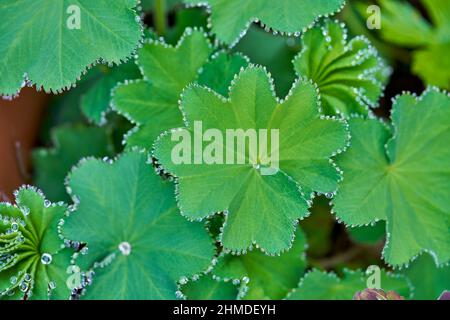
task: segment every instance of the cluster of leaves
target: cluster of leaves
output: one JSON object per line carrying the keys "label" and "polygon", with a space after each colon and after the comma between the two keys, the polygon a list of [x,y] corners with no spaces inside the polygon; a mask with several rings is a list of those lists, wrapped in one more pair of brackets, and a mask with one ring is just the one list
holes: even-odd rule
{"label": "cluster of leaves", "polygon": [[[335,267],[335,272],[326,272],[311,252],[328,252],[334,218],[344,224],[353,243],[370,246],[382,244],[381,289],[409,298],[435,299],[450,286],[450,227],[449,182],[450,98],[446,92],[431,86],[418,97],[407,92],[393,99],[390,120],[374,116],[391,72],[368,37],[348,33],[345,23],[327,18],[343,8],[344,1],[275,1],[201,0],[170,1],[168,7],[177,11],[176,24],[169,30],[143,29],[141,16],[154,8],[155,2],[131,0],[111,1],[77,1],[87,27],[74,32],[59,24],[65,18],[65,0],[60,7],[45,1],[21,0],[0,3],[0,14],[8,19],[0,25],[1,94],[13,97],[24,84],[54,92],[70,87],[85,69],[96,63],[70,92],[55,100],[41,138],[54,147],[35,150],[33,159],[35,169],[34,182],[53,201],[66,201],[53,204],[35,187],[25,187],[16,192],[15,204],[0,204],[0,293],[2,298],[51,299],[351,299],[366,287],[366,276],[362,270]],[[171,155],[176,143],[171,138],[172,132],[192,132],[194,121],[201,121],[204,129],[238,129],[279,130],[279,170],[273,175],[262,174],[267,162],[264,153],[258,154],[258,164],[174,164]],[[442,1],[425,1],[438,31],[423,21],[416,22],[423,30],[408,40],[404,15],[415,14],[407,4],[382,1],[387,10],[385,36],[428,47],[417,54],[413,68],[428,82],[448,89],[448,74],[431,76],[440,67],[421,67],[423,57],[445,46],[448,6]],[[325,198],[332,208],[323,210],[316,204]],[[155,10],[159,18],[167,13]],[[268,50],[260,50],[268,41]],[[50,35],[43,42],[41,34]]]}

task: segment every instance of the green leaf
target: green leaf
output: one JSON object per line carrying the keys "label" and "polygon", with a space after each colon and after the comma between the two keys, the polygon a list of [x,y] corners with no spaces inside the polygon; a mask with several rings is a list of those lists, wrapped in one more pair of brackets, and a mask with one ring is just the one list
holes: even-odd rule
{"label": "green leaf", "polygon": [[102,68],[102,76],[98,78],[96,82],[92,84],[89,90],[82,96],[81,107],[84,114],[88,119],[98,125],[105,124],[106,120],[105,116],[109,108],[111,97],[111,91],[117,84],[117,83],[140,78],[141,76],[138,68],[134,62],[129,62],[113,68],[108,68],[106,67]]}
{"label": "green leaf", "polygon": [[[307,273],[300,283],[298,287],[288,295],[287,300],[351,300],[356,292],[366,289],[366,277],[362,271],[358,271],[344,270],[342,279],[338,277],[333,273],[328,273],[317,270],[313,270]],[[408,282],[405,278],[400,275],[393,275],[382,270],[381,275],[381,289],[388,291],[392,290],[406,298],[410,296],[410,290]]]}
{"label": "green leaf", "polygon": [[[92,64],[100,60],[107,63],[119,64],[123,61],[128,59],[137,46],[142,36],[142,28],[139,17],[134,9],[138,1],[122,0],[117,1],[99,0],[94,2],[90,0],[78,0],[74,1],[62,0],[57,2],[50,0],[29,0],[11,1],[7,0],[0,3],[0,15],[3,19],[0,28],[1,39],[0,44],[0,94],[7,95],[15,95],[24,84],[24,75],[38,87],[46,91],[59,92],[72,86],[85,70]],[[78,6],[80,22],[79,28],[73,28],[73,16],[77,12],[70,6]]]}
{"label": "green leaf", "polygon": [[377,120],[350,119],[352,143],[348,151],[337,159],[338,166],[344,171],[344,179],[337,196],[333,199],[334,209],[339,219],[352,226],[363,225],[379,220],[386,220],[387,242],[383,252],[384,259],[391,265],[402,265],[407,263],[415,256],[425,250],[431,251],[438,264],[449,262],[450,256],[450,204],[448,200],[450,172],[448,142],[450,138],[450,98],[436,89],[429,89],[419,98],[405,93],[394,101],[392,117],[393,132]]}
{"label": "green leaf", "polygon": [[69,299],[71,291],[66,285],[66,269],[70,264],[70,260],[73,253],[70,248],[64,248],[64,244],[58,233],[60,222],[68,210],[64,203],[53,204],[49,202],[40,191],[32,187],[22,187],[15,194],[17,206],[6,203],[0,203],[0,221],[4,222],[0,226],[0,296],[12,297],[20,299],[46,299],[50,297],[58,299]]}
{"label": "green leaf", "polygon": [[222,280],[215,279],[209,275],[205,275],[196,280],[191,280],[186,284],[181,287],[182,294],[189,300],[236,300],[240,294],[240,290],[237,284],[234,284],[230,281],[226,282]]}
{"label": "green leaf", "polygon": [[281,299],[285,297],[289,291],[296,287],[306,268],[306,259],[304,253],[306,246],[306,240],[304,235],[300,228],[298,228],[293,246],[290,250],[275,257],[266,255],[258,250],[252,251],[245,254],[236,256],[228,254],[220,256],[217,264],[212,272],[216,276],[225,280],[233,279],[242,281],[247,284],[248,290],[245,299],[257,300],[260,299]]}
{"label": "green leaf", "polygon": [[79,202],[74,213],[67,218],[63,226],[63,233],[67,238],[86,243],[89,249],[83,264],[92,266],[95,273],[92,286],[87,288],[84,299],[176,299],[177,281],[184,277],[188,277],[205,270],[209,265],[214,254],[214,247],[203,225],[189,222],[180,216],[175,203],[173,183],[166,181],[162,181],[148,164],[146,154],[141,152],[132,152],[124,154],[112,164],[93,159],[87,160],[69,175],[69,184],[74,196]]}
{"label": "green leaf", "polygon": [[266,67],[274,79],[277,96],[282,97],[287,95],[293,83],[297,78],[292,66],[291,62],[300,49],[295,37],[291,37],[279,35],[274,35],[267,32],[255,25],[252,25],[246,34],[238,44],[233,49],[234,52],[241,52],[250,58],[252,63],[261,65]]}
{"label": "green leaf", "polygon": [[212,30],[219,40],[227,44],[234,46],[245,33],[252,22],[260,21],[267,29],[271,29],[275,32],[294,34],[299,33],[311,25],[315,20],[324,15],[330,15],[340,10],[344,4],[344,0],[317,0],[313,1],[305,0],[300,1],[282,0],[275,1],[267,0],[249,0],[245,1],[237,0],[184,0],[184,2],[190,5],[198,5],[202,6],[206,5],[211,12],[210,23],[212,26]]}
{"label": "green leaf", "polygon": [[[307,215],[309,194],[312,190],[323,193],[335,191],[340,177],[339,172],[329,160],[330,156],[346,147],[347,133],[344,122],[340,120],[320,118],[316,89],[311,83],[296,83],[286,101],[279,101],[275,96],[269,75],[261,68],[252,66],[242,71],[231,86],[230,98],[226,99],[207,88],[196,85],[189,86],[182,95],[181,105],[188,127],[166,132],[155,144],[154,155],[164,169],[177,177],[177,195],[182,214],[191,219],[203,219],[216,212],[227,211],[227,216],[221,241],[226,249],[238,252],[248,249],[256,242],[266,253],[275,254],[290,248],[297,220]],[[191,137],[194,130],[193,122],[201,123],[203,130],[216,129],[223,138],[227,130],[266,130],[270,132],[278,130],[279,138],[265,155],[269,148],[260,147],[258,158],[250,156],[248,151],[243,153],[233,145],[223,150],[223,145],[218,144],[223,156],[228,152],[231,159],[244,158],[243,164],[225,164],[222,158],[211,164],[175,164],[172,160],[172,151],[178,144],[170,139],[173,132],[180,132]],[[270,161],[279,152],[279,169]],[[186,154],[192,160],[192,152]],[[186,143],[191,147],[191,143],[186,139]]]}
{"label": "green leaf", "polygon": [[444,290],[449,290],[450,286],[450,266],[437,267],[431,255],[427,254],[423,254],[412,262],[407,269],[401,271],[411,282],[413,289],[413,299],[422,300],[436,300]]}
{"label": "green leaf", "polygon": [[64,181],[71,168],[81,159],[88,156],[101,157],[107,156],[112,154],[112,144],[109,136],[105,130],[100,128],[81,126],[70,127],[66,126],[54,129],[52,136],[54,148],[50,149],[41,148],[33,151],[32,156],[34,167],[34,175],[33,180],[35,185],[43,190],[49,199],[53,201],[60,200],[69,201],[70,199],[66,193],[64,185]]}
{"label": "green leaf", "polygon": [[210,61],[206,63],[200,72],[198,78],[197,83],[203,86],[207,86],[224,97],[228,97],[229,85],[237,74],[239,73],[241,69],[247,67],[249,63],[249,59],[241,54],[235,54],[229,55],[224,52],[220,52],[213,57]]}
{"label": "green leaf", "polygon": [[300,225],[305,234],[308,241],[307,255],[310,258],[326,257],[330,252],[333,244],[333,232],[335,224],[335,219],[331,212],[331,208],[329,204],[330,200],[326,196],[315,197],[310,212],[311,214],[305,219],[300,222]]}
{"label": "green leaf", "polygon": [[123,115],[137,126],[125,137],[127,146],[137,146],[145,148],[150,148],[156,138],[162,132],[182,125],[182,116],[178,107],[178,101],[184,87],[197,79],[199,70],[207,61],[212,49],[210,42],[204,33],[199,30],[186,29],[185,33],[175,48],[164,43],[151,40],[139,50],[137,61],[145,80],[132,81],[118,86],[113,90],[112,106],[117,112]]}
{"label": "green leaf", "polygon": [[413,56],[412,71],[425,81],[426,83],[436,85],[440,87],[450,89],[450,60],[448,57],[448,53],[450,49],[450,43],[446,43],[446,44],[430,46],[422,50],[417,50]]}
{"label": "green leaf", "polygon": [[385,237],[386,229],[386,225],[384,221],[378,221],[375,225],[365,226],[361,226],[347,229],[351,239],[359,243],[368,244],[375,244],[380,241],[382,241]]}
{"label": "green leaf", "polygon": [[439,86],[446,89],[450,89],[450,57],[447,53],[449,49],[450,35],[450,6],[447,0],[422,0],[423,4],[427,12],[431,19],[432,25],[411,5],[405,1],[397,1],[381,0],[382,23],[381,34],[383,38],[397,45],[418,49],[413,52],[412,71],[428,84]]}
{"label": "green leaf", "polygon": [[339,114],[349,115],[353,113],[367,115],[371,109],[378,106],[378,100],[382,94],[389,72],[383,62],[378,56],[377,51],[365,37],[359,36],[347,41],[348,34],[344,24],[336,21],[325,20],[320,24],[309,30],[302,36],[302,50],[293,62],[296,71],[299,76],[311,79],[318,85],[321,95],[323,112],[330,115]]}
{"label": "green leaf", "polygon": [[411,4],[405,1],[397,1],[381,0],[380,3],[382,8],[381,9],[382,28],[380,30],[383,38],[389,41],[403,46],[414,47],[429,44],[435,36],[432,27]]}

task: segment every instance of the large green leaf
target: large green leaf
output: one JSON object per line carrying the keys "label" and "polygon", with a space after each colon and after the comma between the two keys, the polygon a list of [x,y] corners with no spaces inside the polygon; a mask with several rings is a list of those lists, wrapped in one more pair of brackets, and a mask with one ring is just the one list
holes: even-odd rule
{"label": "large green leaf", "polygon": [[[337,277],[334,273],[328,273],[317,270],[313,270],[307,273],[300,283],[298,287],[288,295],[287,299],[292,300],[351,300],[357,291],[364,290],[367,286],[366,284],[367,278],[362,271],[356,271],[344,270],[344,274],[342,278]],[[382,270],[380,280],[382,289],[386,291],[394,291],[407,299],[410,294],[410,288],[407,279],[399,275],[393,275]]]}
{"label": "large green leaf", "polygon": [[401,271],[411,282],[413,289],[413,299],[424,300],[424,299],[431,300],[436,300],[441,295],[443,291],[450,289],[450,266],[437,267],[432,257],[428,254],[423,254],[411,263],[407,269]]}
{"label": "large green leaf", "polygon": [[382,16],[382,27],[380,31],[383,38],[398,45],[416,49],[413,53],[413,59],[412,68],[413,72],[421,77],[426,83],[439,86],[448,89],[450,88],[450,55],[447,54],[450,46],[450,3],[446,0],[421,0],[431,19],[431,24],[410,4],[406,1],[396,1],[380,0]]}
{"label": "large green leaf", "polygon": [[50,149],[41,148],[33,151],[34,176],[33,180],[35,185],[43,190],[51,201],[62,200],[70,200],[65,190],[64,181],[71,168],[82,158],[87,156],[102,157],[107,156],[112,154],[112,143],[105,129],[92,127],[80,126],[71,127],[66,126],[55,129],[52,133],[54,148]]}
{"label": "large green leaf", "polygon": [[184,0],[184,2],[190,5],[194,5],[207,6],[211,12],[210,22],[212,30],[219,40],[232,46],[238,42],[241,37],[245,34],[249,26],[253,22],[260,21],[266,28],[278,32],[292,34],[297,34],[307,28],[319,17],[325,15],[330,15],[341,9],[345,0],[300,0],[296,1],[288,0],[278,0],[278,1],[266,0]]}
{"label": "large green leaf", "polygon": [[306,240],[304,235],[300,228],[297,231],[293,246],[290,250],[276,257],[268,256],[257,250],[252,251],[245,254],[236,256],[228,254],[222,254],[219,258],[218,262],[212,272],[216,276],[222,279],[228,280],[232,279],[242,281],[247,284],[248,289],[245,298],[254,300],[263,299],[281,299],[285,297],[289,291],[296,287],[306,268],[306,260],[305,256]]}
{"label": "large green leaf", "polygon": [[184,87],[197,79],[199,70],[207,61],[212,49],[210,42],[204,33],[198,30],[187,29],[176,47],[172,47],[162,42],[151,40],[138,51],[138,62],[145,80],[133,81],[117,86],[113,92],[112,105],[113,109],[126,117],[137,126],[127,135],[126,142],[128,146],[137,146],[145,148],[149,148],[160,133],[166,130],[177,127],[182,125],[182,116],[178,107],[178,101]]}
{"label": "large green leaf", "polygon": [[450,99],[446,94],[430,88],[419,98],[406,93],[394,101],[392,117],[393,133],[381,122],[374,120],[350,119],[352,143],[348,151],[337,159],[338,164],[344,172],[344,179],[339,192],[333,200],[335,210],[339,219],[352,226],[363,225],[379,220],[386,220],[387,227],[387,242],[383,252],[384,259],[391,265],[403,265],[425,250],[433,252],[437,263],[441,264],[450,261],[450,203],[447,198],[450,193],[450,169],[448,141],[450,141]]}
{"label": "large green leaf", "polygon": [[[86,69],[90,65],[99,61],[118,64],[128,59],[138,45],[142,35],[142,28],[139,17],[134,9],[138,0],[120,0],[116,1],[102,0],[93,1],[89,0],[2,0],[0,4],[0,15],[2,19],[0,26],[0,74],[0,94],[7,95],[15,95],[24,84],[24,77],[46,91],[59,92],[65,88],[70,88]],[[73,8],[79,8],[80,23],[79,28],[69,28],[73,13]]]}
{"label": "large green leaf", "polygon": [[80,263],[91,266],[95,272],[92,286],[88,287],[84,299],[175,299],[177,288],[176,282],[183,277],[188,277],[205,270],[211,262],[214,252],[214,247],[203,225],[189,222],[179,215],[175,202],[173,184],[168,181],[162,181],[147,162],[147,154],[140,152],[130,152],[122,155],[118,160],[111,164],[95,159],[86,160],[69,175],[69,186],[78,203],[76,210],[65,221],[62,231],[65,237],[87,244],[89,252]]}
{"label": "large green leaf", "polygon": [[378,107],[378,100],[384,89],[389,71],[379,57],[376,50],[364,36],[358,36],[347,42],[348,35],[344,24],[336,21],[326,20],[306,32],[302,38],[302,50],[293,62],[296,71],[299,76],[311,79],[318,85],[321,94],[323,111],[326,114],[343,114],[348,116],[353,113],[366,115],[370,112],[369,107]]}
{"label": "large green leaf", "polygon": [[[156,142],[154,155],[164,169],[177,177],[177,191],[178,203],[183,215],[191,219],[202,219],[216,212],[226,211],[226,220],[221,241],[226,248],[239,252],[247,249],[255,243],[269,254],[276,254],[290,247],[298,218],[306,217],[311,190],[324,193],[336,191],[340,174],[328,157],[346,148],[348,135],[343,120],[323,118],[319,115],[319,104],[315,87],[310,83],[297,82],[284,102],[276,99],[269,75],[262,68],[251,66],[238,75],[230,89],[230,98],[226,99],[207,88],[193,85],[184,91],[181,100],[181,108],[185,116],[187,128],[179,128],[166,133]],[[194,122],[202,124],[203,130],[217,129],[216,133],[224,137],[227,130],[265,130],[279,133],[279,141],[274,141],[272,147],[267,147],[262,140],[258,153],[251,157],[248,151],[244,152],[237,149],[235,145],[224,148],[214,136],[210,145],[219,145],[217,155],[228,153],[231,159],[243,158],[243,163],[225,164],[224,159],[215,160],[210,164],[176,164],[172,158],[172,152],[177,145],[176,141],[171,141],[173,133],[193,136]],[[280,154],[278,168],[270,160],[276,153]],[[193,154],[188,152],[187,156],[191,161]]]}
{"label": "large green leaf", "polygon": [[58,230],[61,220],[67,212],[67,207],[62,203],[54,204],[49,202],[40,191],[31,187],[23,187],[15,193],[17,206],[6,203],[0,203],[0,256],[0,296],[12,297],[23,299],[48,299],[50,296],[57,299],[69,299],[71,291],[66,284],[66,269],[70,264],[70,260],[73,253],[70,248],[64,248],[64,244],[59,235]]}

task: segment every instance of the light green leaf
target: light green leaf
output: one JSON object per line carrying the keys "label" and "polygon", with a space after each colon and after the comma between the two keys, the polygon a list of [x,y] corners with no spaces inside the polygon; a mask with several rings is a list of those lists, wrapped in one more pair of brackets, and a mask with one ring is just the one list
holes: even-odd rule
{"label": "light green leaf", "polygon": [[111,97],[111,91],[117,84],[117,83],[140,78],[141,76],[138,68],[135,63],[132,61],[113,68],[101,68],[102,74],[91,87],[83,96],[81,102],[81,107],[84,114],[88,119],[98,125],[103,125],[106,121],[105,116],[109,108]]}
{"label": "light green leaf", "polygon": [[126,136],[127,146],[137,146],[145,148],[150,148],[156,138],[162,132],[182,125],[182,116],[178,107],[178,101],[184,87],[197,79],[199,70],[207,61],[212,49],[210,42],[204,33],[198,30],[186,29],[185,33],[175,48],[160,42],[151,40],[139,51],[137,61],[145,80],[134,81],[117,86],[113,93],[112,103],[113,109],[126,117],[137,126]]}
{"label": "light green leaf", "polygon": [[66,269],[70,264],[70,260],[73,253],[70,248],[64,248],[64,244],[58,233],[59,224],[67,211],[66,205],[62,203],[54,204],[50,203],[39,190],[29,187],[23,187],[15,193],[17,206],[6,203],[0,203],[0,256],[0,296],[13,297],[19,299],[47,299],[51,296],[57,299],[69,299],[71,291],[66,285]]}
{"label": "light green leaf", "polygon": [[87,244],[89,250],[83,263],[92,266],[95,273],[92,286],[87,288],[84,298],[90,299],[176,299],[177,281],[183,277],[188,277],[205,270],[209,265],[214,254],[214,247],[203,225],[189,222],[180,216],[174,200],[174,188],[171,182],[162,180],[154,173],[152,168],[147,162],[147,155],[138,151],[124,154],[112,164],[93,159],[84,161],[69,177],[69,186],[79,203],[74,213],[66,219],[62,230],[65,237]]}
{"label": "light green leaf", "polygon": [[383,38],[391,42],[393,42],[403,46],[409,46],[414,47],[428,44],[433,41],[435,34],[433,34],[433,28],[409,2],[405,1],[400,1],[380,0],[381,7],[381,15],[382,27],[380,30]]}
{"label": "light green leaf", "polygon": [[344,4],[344,0],[317,0],[313,1],[307,0],[296,1],[286,0],[270,1],[272,0],[248,0],[244,1],[238,0],[184,0],[185,4],[207,6],[211,12],[210,22],[212,26],[212,30],[219,40],[232,46],[236,44],[245,33],[252,22],[260,21],[266,28],[278,32],[293,34],[299,33],[311,25],[319,17],[325,15],[330,15],[340,10]]}
{"label": "light green leaf", "polygon": [[[15,95],[24,84],[24,75],[39,88],[43,87],[45,91],[59,92],[72,86],[88,66],[98,61],[119,64],[123,61],[128,59],[137,46],[142,36],[142,28],[139,17],[134,8],[138,1],[122,0],[117,1],[101,0],[94,1],[88,0],[62,0],[58,1],[48,0],[3,0],[0,5],[0,14],[2,21],[0,28],[1,37],[0,44],[0,94],[7,95]],[[79,8],[79,26],[74,26],[73,17],[77,12]]]}
{"label": "light green leaf", "polygon": [[226,282],[222,280],[215,279],[209,275],[204,275],[197,280],[189,282],[181,287],[181,290],[184,296],[189,300],[236,300],[240,294],[240,290],[237,284],[234,284],[230,281]]}
{"label": "light green leaf", "polygon": [[306,240],[304,234],[298,227],[293,246],[290,250],[276,257],[268,256],[257,250],[252,251],[242,255],[221,255],[217,264],[212,272],[217,277],[228,280],[233,279],[240,280],[247,284],[248,290],[245,299],[257,300],[260,299],[281,299],[285,297],[289,291],[296,287],[306,268],[306,259],[304,253],[306,245]]}
{"label": "light green leaf", "polygon": [[417,50],[413,56],[412,67],[412,71],[425,81],[427,83],[435,85],[444,88],[450,88],[450,60],[448,57],[448,52],[450,52],[450,41],[449,43],[430,46],[422,50]]}
{"label": "light green leaf", "polygon": [[53,201],[60,200],[69,201],[70,199],[66,193],[64,183],[65,178],[71,169],[81,158],[89,156],[100,157],[108,156],[112,154],[112,145],[110,138],[105,129],[92,127],[80,126],[71,127],[65,126],[54,129],[53,134],[52,133],[54,149],[49,149],[41,148],[33,151],[32,156],[34,167],[34,184],[45,192],[48,198]]}
{"label": "light green leaf", "polygon": [[[344,270],[344,274],[342,278],[337,277],[334,273],[328,273],[317,270],[313,270],[307,273],[300,283],[298,287],[288,295],[287,300],[351,300],[356,292],[366,289],[366,284],[367,278],[362,271],[358,271]],[[393,275],[382,270],[381,275],[381,288],[385,291],[394,291],[407,299],[410,294],[410,288],[407,279],[399,275]]]}
{"label": "light green leaf", "polygon": [[[216,212],[227,211],[227,216],[221,241],[225,248],[239,252],[247,249],[256,243],[269,254],[275,254],[290,248],[297,220],[307,215],[309,192],[313,190],[324,193],[336,191],[340,174],[328,157],[345,148],[347,141],[347,131],[342,120],[320,118],[316,89],[309,83],[296,83],[286,101],[276,99],[269,75],[262,68],[251,66],[241,72],[232,85],[229,100],[206,88],[194,84],[184,91],[180,105],[189,127],[168,132],[156,142],[154,155],[164,169],[177,177],[177,191],[178,203],[183,215],[191,219],[203,219]],[[247,148],[244,154],[233,145],[226,148],[219,144],[224,159],[226,152],[235,159],[242,157],[243,163],[226,164],[223,158],[212,164],[175,164],[172,159],[172,150],[178,144],[170,139],[173,132],[180,132],[192,136],[194,122],[201,123],[203,130],[216,129],[224,138],[227,130],[265,130],[269,133],[279,132],[279,139],[273,143],[273,147],[260,147],[257,155],[251,158]],[[275,164],[270,161],[279,152],[279,169],[269,167]],[[191,161],[193,155],[190,151],[187,155]],[[186,139],[186,143],[191,147],[191,142]]]}
{"label": "light green leaf", "polygon": [[299,76],[311,79],[318,85],[322,100],[323,113],[332,115],[337,114],[349,115],[353,113],[367,115],[371,109],[378,106],[378,101],[384,89],[384,85],[389,74],[389,70],[378,56],[377,51],[365,37],[359,36],[347,41],[348,34],[344,24],[336,21],[325,20],[320,24],[309,30],[302,36],[302,50],[293,62],[296,71]]}
{"label": "light green leaf", "polygon": [[241,54],[234,54],[230,55],[224,52],[221,52],[216,55],[208,62],[204,66],[200,72],[198,78],[197,83],[203,86],[207,86],[224,97],[227,97],[229,92],[229,86],[236,74],[240,72],[241,68],[247,67],[249,63],[249,59]]}
{"label": "light green leaf", "polygon": [[413,289],[413,299],[422,300],[436,300],[444,290],[450,290],[450,266],[437,267],[432,257],[428,254],[422,254],[409,265],[407,269],[401,271],[411,282]]}
{"label": "light green leaf", "polygon": [[432,251],[437,263],[441,264],[450,261],[450,204],[448,200],[450,173],[450,150],[447,145],[450,138],[450,99],[446,94],[434,89],[428,89],[419,99],[406,93],[396,99],[393,106],[392,121],[394,129],[393,133],[385,126],[377,120],[350,119],[352,143],[348,151],[337,159],[338,164],[344,172],[344,179],[337,196],[333,199],[334,209],[339,219],[352,226],[363,225],[379,220],[386,220],[387,227],[387,242],[383,252],[384,259],[391,265],[404,265],[424,250]]}
{"label": "light green leaf", "polygon": [[450,6],[448,1],[444,0],[421,0],[431,19],[432,25],[415,9],[407,1],[397,1],[381,0],[382,23],[381,34],[384,38],[393,43],[402,46],[411,47],[417,49],[413,54],[412,71],[428,84],[439,86],[446,89],[450,89],[450,55],[447,54],[449,49],[450,35]]}

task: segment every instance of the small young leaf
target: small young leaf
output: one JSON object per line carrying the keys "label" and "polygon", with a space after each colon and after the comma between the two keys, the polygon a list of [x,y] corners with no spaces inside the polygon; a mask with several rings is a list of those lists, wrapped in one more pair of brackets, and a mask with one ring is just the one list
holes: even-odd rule
{"label": "small young leaf", "polygon": [[176,47],[171,47],[163,43],[151,40],[138,52],[138,63],[145,79],[120,85],[113,91],[112,105],[115,110],[137,125],[126,137],[127,147],[136,146],[144,148],[150,148],[156,138],[162,132],[182,125],[182,116],[178,107],[178,101],[184,87],[197,79],[199,70],[207,61],[212,50],[212,46],[204,33],[198,30],[187,29]]}
{"label": "small young leaf", "polygon": [[[266,71],[258,67],[251,66],[241,72],[232,85],[230,92],[230,99],[226,99],[207,88],[193,85],[184,91],[181,100],[181,107],[186,119],[187,128],[183,129],[193,136],[193,121],[201,121],[203,130],[216,129],[225,137],[227,129],[279,131],[279,144],[274,143],[271,151],[265,156],[259,148],[259,159],[251,159],[247,151],[245,155],[236,148],[229,148],[221,154],[229,153],[233,158],[244,157],[244,163],[225,164],[225,160],[209,164],[175,164],[172,159],[172,151],[176,144],[171,138],[172,131],[165,134],[155,144],[154,155],[164,169],[177,177],[178,186],[177,191],[178,203],[183,215],[193,219],[202,219],[216,212],[227,211],[222,240],[225,248],[235,251],[247,250],[255,242],[267,253],[276,254],[290,247],[298,218],[306,217],[309,197],[312,190],[324,193],[336,191],[340,175],[329,158],[338,151],[346,147],[348,135],[344,122],[340,120],[320,118],[316,88],[310,83],[295,83],[289,96],[283,102],[276,99],[270,77]],[[279,152],[279,166],[272,175],[261,174],[269,166],[266,161]],[[193,154],[188,154],[191,160]]]}
{"label": "small young leaf", "polygon": [[450,21],[450,5],[448,1],[444,0],[422,0],[423,4],[431,19],[432,25],[416,10],[407,1],[396,1],[380,0],[383,26],[381,29],[381,34],[386,40],[399,45],[417,49],[413,54],[412,70],[428,84],[439,86],[446,89],[450,89],[450,57],[448,54],[449,47]]}
{"label": "small young leaf", "polygon": [[302,0],[298,1],[284,0],[270,1],[272,0],[249,0],[245,1],[237,0],[184,0],[184,2],[190,5],[206,5],[211,12],[210,23],[212,26],[212,30],[219,40],[227,44],[234,46],[245,33],[252,22],[260,21],[268,29],[272,29],[273,31],[291,34],[296,34],[301,32],[312,24],[318,18],[323,15],[330,15],[340,10],[344,4],[344,0]]}
{"label": "small young leaf", "polygon": [[349,115],[354,113],[366,115],[370,112],[369,107],[376,107],[384,88],[389,71],[379,57],[376,50],[364,36],[358,36],[347,42],[347,31],[344,25],[336,21],[326,20],[306,32],[302,38],[302,50],[293,62],[296,71],[299,76],[311,79],[318,85],[321,95],[323,112],[330,115],[339,114]]}
{"label": "small young leaf", "polygon": [[189,277],[207,269],[214,255],[214,248],[212,242],[203,226],[196,223],[190,223],[180,216],[175,203],[173,186],[171,182],[162,180],[154,173],[152,168],[147,162],[147,157],[145,153],[133,151],[124,154],[112,164],[93,159],[84,161],[69,175],[69,186],[79,203],[74,213],[67,218],[62,228],[63,236],[87,244],[88,254],[82,257],[85,265],[92,266],[95,273],[92,285],[86,288],[86,293],[83,297],[88,299],[176,299],[177,281],[182,277]]}
{"label": "small young leaf", "polygon": [[120,0],[116,1],[102,0],[55,1],[41,0],[3,0],[0,5],[0,14],[2,21],[0,28],[0,75],[0,95],[15,95],[24,84],[24,77],[46,91],[59,92],[72,86],[85,70],[89,66],[99,60],[109,63],[119,64],[130,56],[138,45],[142,35],[142,28],[139,17],[134,9],[138,0]]}
{"label": "small young leaf", "polygon": [[349,124],[353,143],[346,153],[338,157],[337,162],[344,172],[344,179],[339,192],[333,200],[334,208],[339,219],[352,226],[363,225],[379,220],[386,220],[387,240],[383,253],[385,260],[391,265],[404,265],[424,250],[431,251],[438,264],[447,263],[450,258],[450,237],[448,232],[450,225],[450,202],[448,201],[450,172],[450,150],[447,145],[450,140],[450,97],[434,89],[429,89],[419,99],[407,93],[397,98],[393,105],[392,120],[394,129],[393,133],[377,120],[351,119]]}
{"label": "small young leaf", "polygon": [[64,203],[53,204],[46,200],[41,192],[31,187],[23,187],[15,193],[17,206],[6,203],[0,203],[0,262],[0,296],[11,297],[22,299],[46,299],[50,297],[58,299],[69,299],[71,291],[66,285],[66,269],[70,264],[70,260],[73,253],[69,248],[64,248],[64,244],[58,233],[59,223],[68,210]]}

